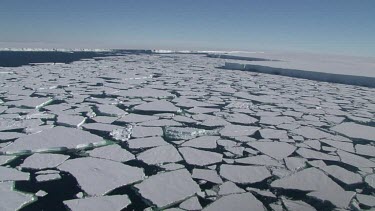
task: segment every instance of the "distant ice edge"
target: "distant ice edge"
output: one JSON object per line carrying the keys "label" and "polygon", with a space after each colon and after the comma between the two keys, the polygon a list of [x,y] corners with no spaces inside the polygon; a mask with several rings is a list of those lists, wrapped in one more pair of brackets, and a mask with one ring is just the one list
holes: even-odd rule
{"label": "distant ice edge", "polygon": [[363,86],[368,87],[375,88],[375,78],[371,77],[361,76],[348,75],[338,74],[319,72],[308,71],[304,70],[279,68],[257,65],[226,62],[225,61],[225,65],[221,68],[227,69],[238,70],[243,70],[262,73],[292,77],[312,80],[337,83],[351,85]]}

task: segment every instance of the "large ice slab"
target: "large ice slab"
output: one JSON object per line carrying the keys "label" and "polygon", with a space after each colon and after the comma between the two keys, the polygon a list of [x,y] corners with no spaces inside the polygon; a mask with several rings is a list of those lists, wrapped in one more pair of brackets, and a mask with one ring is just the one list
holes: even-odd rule
{"label": "large ice slab", "polygon": [[36,169],[38,170],[48,168],[54,168],[61,164],[70,157],[66,155],[56,154],[42,154],[36,153],[26,158],[22,164],[20,166],[21,168],[32,169]]}
{"label": "large ice slab", "polygon": [[127,143],[129,148],[132,149],[137,149],[154,147],[159,146],[168,145],[168,143],[161,137],[147,137],[145,138],[131,139],[125,142]]}
{"label": "large ice slab", "polygon": [[188,141],[182,144],[181,146],[187,146],[197,148],[213,149],[217,147],[217,140],[221,137],[217,136],[202,136]]}
{"label": "large ice slab", "polygon": [[350,153],[340,150],[337,152],[340,157],[342,162],[357,167],[362,168],[360,167],[369,168],[374,168],[375,166],[375,162],[360,156]]}
{"label": "large ice slab", "polygon": [[165,146],[161,146],[149,149],[137,155],[137,159],[142,161],[150,165],[158,165],[166,163],[173,163],[178,162],[182,160],[182,158],[177,150],[174,146],[169,144]]}
{"label": "large ice slab", "polygon": [[364,125],[357,124],[352,122],[345,122],[330,129],[332,130],[347,136],[351,138],[365,139],[370,141],[374,141],[375,143],[375,127],[368,126]]}
{"label": "large ice slab", "polygon": [[215,170],[204,169],[200,169],[194,168],[196,169],[193,169],[192,177],[196,179],[202,179],[213,183],[220,184],[224,182],[222,180]]}
{"label": "large ice slab", "polygon": [[163,90],[159,90],[150,88],[141,88],[137,89],[133,89],[125,90],[115,93],[115,95],[126,97],[135,98],[144,98],[148,97],[157,98],[162,98],[173,97],[173,94]]}
{"label": "large ice slab", "polygon": [[189,147],[180,147],[179,150],[186,162],[191,165],[204,166],[212,164],[221,162],[223,157],[223,155],[218,153],[202,150],[197,149]]}
{"label": "large ice slab", "polygon": [[4,105],[10,105],[18,107],[31,108],[38,109],[52,102],[53,100],[50,98],[45,98],[32,97],[16,101],[10,101],[5,103]]}
{"label": "large ice slab", "polygon": [[220,135],[223,136],[227,137],[244,136],[250,136],[260,129],[259,127],[250,126],[232,125],[227,125],[220,131]]}
{"label": "large ice slab", "polygon": [[97,107],[99,114],[106,116],[109,116],[120,117],[127,114],[128,113],[114,105],[98,105]]}
{"label": "large ice slab", "polygon": [[230,210],[244,210],[261,211],[265,211],[266,209],[261,202],[250,193],[243,193],[241,194],[235,194],[224,196],[214,202],[203,209],[205,211]]}
{"label": "large ice slab", "polygon": [[51,129],[43,131],[43,132],[22,137],[16,140],[11,144],[1,149],[0,148],[0,152],[4,152],[8,154],[17,153],[27,151],[34,151],[32,152],[41,151],[47,151],[53,149],[60,148],[64,148],[73,149],[82,146],[88,146],[97,143],[102,143],[104,140],[100,137],[81,130],[70,128],[60,127],[56,127]]}
{"label": "large ice slab", "polygon": [[143,104],[136,106],[133,108],[135,111],[144,112],[176,112],[180,111],[180,109],[170,102],[165,100],[157,100],[159,101],[155,101]]}
{"label": "large ice slab", "polygon": [[297,201],[289,200],[285,198],[282,198],[282,201],[284,205],[287,209],[289,211],[316,211],[316,209],[310,205],[302,201]]}
{"label": "large ice slab", "polygon": [[283,142],[254,142],[252,143],[248,143],[249,146],[254,148],[267,155],[273,158],[280,160],[285,158],[292,154],[295,151],[296,147],[290,144]]}
{"label": "large ice slab", "polygon": [[343,168],[335,165],[329,165],[331,166],[327,166],[320,168],[328,174],[347,185],[350,185],[362,183],[362,177],[358,174],[354,173]]}
{"label": "large ice slab", "polygon": [[22,181],[29,180],[30,174],[25,172],[20,171],[16,169],[0,166],[0,181]]}
{"label": "large ice slab", "polygon": [[309,196],[317,198],[321,200],[326,200],[330,202],[337,207],[344,208],[348,207],[351,200],[354,195],[354,192],[346,191],[343,189],[336,183],[320,170],[313,168],[308,168],[296,173],[286,177],[273,181],[270,185],[274,188],[278,188],[295,190],[306,191],[311,192],[307,195]]}
{"label": "large ice slab", "polygon": [[112,195],[110,196],[91,197],[87,198],[79,199],[75,199],[64,201],[64,203],[70,210],[79,211],[88,211],[86,210],[95,211],[99,211],[108,210],[119,211],[127,207],[131,202],[128,197],[127,195]]}
{"label": "large ice slab", "polygon": [[135,156],[131,153],[125,149],[121,148],[119,145],[113,144],[114,145],[110,145],[98,148],[92,149],[94,150],[89,151],[89,155],[92,157],[107,159],[119,162],[124,162],[135,159]]}
{"label": "large ice slab", "polygon": [[[34,197],[30,194],[23,193],[15,191],[10,188],[4,187],[0,187],[0,197],[1,195],[0,204],[0,210],[5,211],[12,211],[21,209],[21,208],[35,200]],[[5,186],[1,184],[7,184],[5,183],[0,183],[0,186]]]}
{"label": "large ice slab", "polygon": [[225,178],[235,183],[244,184],[248,184],[260,182],[270,177],[271,177],[271,175],[269,171],[266,167],[262,166],[250,166],[230,165],[224,164],[220,166],[220,175]]}
{"label": "large ice slab", "polygon": [[144,122],[154,120],[160,119],[156,116],[145,115],[137,114],[132,114],[134,113],[126,115],[121,118],[115,121],[127,123],[135,123]]}
{"label": "large ice slab", "polygon": [[61,171],[65,171],[70,173],[75,177],[81,187],[87,194],[95,196],[103,195],[109,192],[114,189],[119,187],[137,182],[142,180],[144,176],[143,169],[126,165],[118,162],[103,159],[95,158],[78,158],[76,159],[68,160],[58,167]]}
{"label": "large ice slab", "polygon": [[298,135],[300,135],[306,138],[311,139],[317,139],[328,138],[332,136],[332,135],[320,130],[313,127],[301,127],[291,131],[294,133]]}
{"label": "large ice slab", "polygon": [[201,190],[200,189],[199,186],[193,181],[189,172],[185,169],[178,170],[164,173],[163,173],[149,177],[142,182],[134,186],[137,188],[140,195],[151,202],[151,203],[159,208],[164,208],[182,201],[192,196]]}

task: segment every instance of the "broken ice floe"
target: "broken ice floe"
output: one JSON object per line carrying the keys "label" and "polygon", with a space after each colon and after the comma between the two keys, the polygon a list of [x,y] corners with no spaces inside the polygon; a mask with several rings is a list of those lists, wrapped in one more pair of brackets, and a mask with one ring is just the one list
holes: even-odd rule
{"label": "broken ice floe", "polygon": [[29,180],[30,174],[25,172],[20,171],[16,169],[7,167],[0,166],[0,181],[20,181]]}
{"label": "broken ice floe", "polygon": [[11,211],[18,210],[30,203],[31,203],[36,200],[33,196],[33,195],[20,192],[16,191],[12,189],[13,183],[8,182],[10,183],[0,183],[0,193],[1,197],[0,202],[0,209],[6,211]]}
{"label": "broken ice floe", "polygon": [[22,164],[19,166],[22,168],[31,169],[35,169],[37,170],[49,168],[54,168],[61,164],[66,160],[70,157],[69,156],[57,154],[42,154],[36,153],[26,158]]}
{"label": "broken ice floe", "polygon": [[202,150],[197,149],[189,147],[180,147],[179,150],[183,157],[186,162],[191,165],[204,166],[212,164],[221,162],[223,157],[223,155],[218,153]]}
{"label": "broken ice floe", "polygon": [[182,158],[175,147],[171,145],[166,145],[164,146],[160,146],[149,149],[137,155],[137,159],[142,161],[150,165],[158,165],[166,163],[171,163],[178,162],[182,160]]}
{"label": "broken ice floe", "polygon": [[262,166],[250,166],[230,165],[224,164],[220,166],[220,175],[225,178],[235,183],[244,184],[248,184],[260,182],[270,177],[271,177],[271,175],[269,171],[266,167]]}
{"label": "broken ice floe", "polygon": [[[134,186],[137,188],[140,195],[151,202],[151,204],[156,206],[160,208],[164,208],[172,205],[182,201],[192,196],[201,190],[200,189],[199,186],[193,181],[189,172],[184,169],[163,173],[149,177],[142,182]],[[162,190],[163,194],[160,194]],[[170,184],[172,185],[165,185]]]}
{"label": "broken ice floe", "polygon": [[362,125],[350,122],[346,122],[332,128],[332,130],[345,135],[351,138],[365,139],[370,141],[374,141],[375,139],[375,128],[370,126]]}
{"label": "broken ice floe", "polygon": [[107,159],[119,162],[124,162],[135,159],[135,156],[131,153],[129,152],[125,149],[121,148],[119,145],[113,144],[114,145],[103,146],[105,147],[96,148],[88,152],[91,157],[95,157],[100,158]]}
{"label": "broken ice floe", "polygon": [[62,149],[72,149],[79,148],[96,144],[105,143],[103,139],[100,137],[81,130],[62,127],[56,127],[49,130],[46,130],[40,133],[30,135],[21,137],[16,140],[11,144],[1,149],[0,148],[0,152],[8,154],[13,154],[27,152],[39,152]]}
{"label": "broken ice floe", "polygon": [[[73,62],[69,64],[24,66],[20,68],[5,68],[13,74],[3,74],[0,78],[0,143],[1,187],[6,183],[12,183],[11,194],[1,194],[12,210],[23,207],[33,199],[39,201],[27,208],[50,209],[47,200],[70,209],[165,209],[172,210],[228,209],[242,209],[305,210],[332,210],[373,209],[375,147],[373,142],[374,110],[374,91],[370,88],[318,82],[295,78],[216,68],[224,62],[222,58],[208,58],[199,54],[178,54],[160,55],[125,52],[127,54]],[[66,189],[79,191],[62,196],[48,190],[54,185],[62,185]],[[38,190],[45,190],[49,194],[39,198],[34,195]]]}
{"label": "broken ice floe", "polygon": [[77,158],[66,161],[58,167],[59,170],[68,172],[74,176],[77,180],[82,189],[88,194],[94,196],[104,195],[114,189],[119,187],[137,182],[142,180],[144,176],[143,169],[126,165],[118,162],[103,159],[95,158]]}
{"label": "broken ice floe", "polygon": [[127,195],[113,195],[109,196],[89,197],[88,198],[80,199],[75,199],[64,201],[64,203],[69,209],[77,211],[83,211],[88,210],[97,211],[108,210],[119,211],[127,207],[131,202],[128,197]]}
{"label": "broken ice floe", "polygon": [[246,210],[250,208],[255,211],[265,211],[266,209],[261,202],[250,193],[244,193],[240,194],[233,194],[221,197],[221,198],[209,205],[206,208],[202,209],[206,211],[225,210]]}
{"label": "broken ice floe", "polygon": [[348,207],[351,200],[355,193],[350,191],[346,191],[322,172],[322,171],[312,167],[313,168],[308,168],[287,177],[282,178],[271,183],[271,187],[276,188],[288,189],[293,190],[308,191],[307,196],[319,199],[320,200],[327,201],[338,207],[343,208]]}

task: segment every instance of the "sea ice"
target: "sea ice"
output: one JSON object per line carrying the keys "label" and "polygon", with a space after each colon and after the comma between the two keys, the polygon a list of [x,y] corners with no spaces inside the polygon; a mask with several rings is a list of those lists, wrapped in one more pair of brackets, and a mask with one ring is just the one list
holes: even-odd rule
{"label": "sea ice", "polygon": [[131,123],[137,123],[150,121],[152,120],[156,120],[160,118],[156,116],[145,115],[135,114],[131,113],[131,114],[126,115],[121,118],[117,120],[118,122]]}
{"label": "sea ice", "polygon": [[266,139],[288,139],[288,136],[286,131],[282,130],[266,129],[262,129],[260,130],[259,131],[261,136]]}
{"label": "sea ice", "polygon": [[287,209],[289,211],[316,211],[316,209],[310,205],[302,201],[297,201],[289,200],[285,198],[282,198],[282,201],[284,205]]}
{"label": "sea ice", "polygon": [[114,105],[97,105],[98,112],[100,115],[107,116],[120,117],[125,115],[128,113]]}
{"label": "sea ice", "polygon": [[218,194],[221,195],[225,195],[241,193],[245,193],[246,191],[240,188],[234,183],[230,181],[227,181],[225,182],[219,186],[219,190]]}
{"label": "sea ice", "polygon": [[243,193],[241,194],[233,194],[225,196],[222,197],[214,202],[203,209],[205,211],[230,210],[248,210],[251,208],[252,211],[265,211],[266,209],[261,202],[257,199],[250,193]]}
{"label": "sea ice", "polygon": [[80,199],[76,199],[68,200],[64,201],[64,203],[70,210],[79,211],[88,211],[86,210],[94,211],[98,211],[109,210],[118,211],[122,210],[132,203],[131,202],[127,195],[110,195],[112,196],[107,196],[91,197]]}
{"label": "sea ice", "polygon": [[374,127],[358,124],[351,122],[345,122],[330,129],[332,130],[347,136],[351,138],[363,139],[371,141],[375,141],[375,129]]}
{"label": "sea ice", "polygon": [[149,127],[135,126],[132,130],[131,136],[137,138],[147,137],[154,136],[161,136],[163,135],[163,131],[161,127]]}
{"label": "sea ice", "polygon": [[202,136],[188,141],[182,144],[181,146],[187,146],[197,148],[213,149],[217,147],[217,143],[216,143],[219,138],[220,140],[220,137],[218,136]]}
{"label": "sea ice", "polygon": [[164,135],[169,138],[172,139],[192,139],[198,136],[206,135],[207,131],[203,129],[184,127],[166,127],[166,129],[164,131]]}
{"label": "sea ice", "polygon": [[54,168],[61,164],[69,158],[70,157],[66,155],[56,154],[45,154],[36,153],[26,158],[22,164],[19,166],[22,168],[39,170],[49,168]]}
{"label": "sea ice", "polygon": [[358,198],[359,203],[368,207],[375,207],[375,196],[370,195],[358,194],[356,196],[357,200]]}
{"label": "sea ice", "polygon": [[350,185],[362,183],[362,177],[358,174],[354,173],[343,168],[335,165],[331,165],[323,167],[320,168],[328,174],[347,185]]}
{"label": "sea ice", "polygon": [[30,97],[25,99],[14,101],[9,101],[3,104],[8,106],[10,105],[23,108],[29,108],[38,109],[52,102],[54,100],[50,98],[32,97]]}
{"label": "sea ice", "polygon": [[30,174],[25,172],[20,171],[16,169],[0,166],[0,181],[25,181],[29,180]]}
{"label": "sea ice", "polygon": [[16,140],[11,144],[1,149],[0,148],[0,152],[4,152],[8,154],[21,152],[26,151],[47,151],[53,149],[60,148],[64,148],[73,149],[82,146],[94,144],[98,143],[102,143],[105,141],[100,137],[81,130],[71,128],[61,127],[54,127],[54,128],[40,132],[40,133],[29,135],[22,137]]}
{"label": "sea ice", "polygon": [[[172,205],[180,202],[192,196],[201,190],[200,189],[199,186],[193,181],[189,172],[185,169],[181,169],[179,170],[157,174],[146,179],[140,183],[135,185],[135,188],[137,188],[140,195],[149,201],[160,209],[168,207]],[[162,192],[164,194],[159,194]]]}
{"label": "sea ice", "polygon": [[196,179],[200,179],[208,181],[216,184],[220,184],[224,182],[222,180],[215,170],[204,169],[200,169],[194,168],[196,169],[193,169],[192,177]]}
{"label": "sea ice", "polygon": [[141,88],[139,89],[133,89],[125,90],[115,93],[115,95],[126,97],[135,98],[144,98],[148,97],[155,98],[166,98],[175,96],[166,91],[148,88]]}
{"label": "sea ice", "polygon": [[278,160],[284,159],[285,158],[292,154],[296,149],[296,147],[290,144],[283,142],[261,142],[257,141],[259,142],[253,142],[246,144],[269,156]]}
{"label": "sea ice", "polygon": [[307,191],[311,192],[307,195],[322,200],[326,200],[330,202],[334,205],[340,208],[347,208],[354,194],[353,192],[347,191],[343,189],[326,175],[322,171],[315,168],[311,167],[286,177],[273,181],[270,185],[274,188],[278,188],[296,190]]}
{"label": "sea ice", "polygon": [[149,137],[145,138],[131,139],[125,142],[127,143],[130,149],[135,149],[148,148],[167,145],[169,144],[161,137]]}
{"label": "sea ice", "polygon": [[127,150],[120,147],[119,145],[113,144],[114,145],[103,146],[105,147],[96,148],[88,152],[91,157],[95,157],[100,158],[107,159],[119,162],[124,162],[135,159],[135,156],[131,153],[127,151]]}
{"label": "sea ice", "polygon": [[165,100],[158,100],[160,101],[155,101],[147,103],[142,104],[134,107],[133,109],[136,111],[141,112],[157,112],[155,113],[162,112],[174,112],[172,113],[179,112],[180,110],[180,109],[170,102]]}
{"label": "sea ice", "polygon": [[340,156],[341,160],[341,162],[346,163],[353,166],[360,168],[362,167],[365,168],[374,168],[375,166],[375,162],[372,161],[363,157],[350,153],[340,150],[338,150],[337,154]]}
{"label": "sea ice", "polygon": [[190,198],[181,203],[179,206],[181,209],[186,210],[192,211],[195,210],[201,210],[202,208],[202,207],[197,197],[195,196],[194,196]]}
{"label": "sea ice", "polygon": [[220,135],[223,136],[227,137],[242,136],[250,136],[260,129],[259,127],[248,126],[234,125],[227,125],[220,131]]}
{"label": "sea ice", "polygon": [[274,159],[266,155],[259,155],[255,156],[247,157],[236,159],[235,161],[236,163],[247,164],[257,165],[266,166],[276,166],[281,167],[283,166],[281,163]]}
{"label": "sea ice", "polygon": [[296,152],[303,157],[309,159],[330,160],[328,161],[339,161],[339,157],[338,156],[330,155],[326,153],[324,153],[317,151],[305,148],[299,148]]}
{"label": "sea ice", "polygon": [[260,182],[272,176],[265,166],[250,166],[230,165],[224,164],[220,166],[220,175],[225,178],[235,183],[244,184],[250,184]]}
{"label": "sea ice", "polygon": [[112,132],[114,130],[122,129],[122,127],[120,126],[110,124],[96,123],[86,123],[88,124],[83,124],[82,126],[85,130],[105,132],[108,133]]}
{"label": "sea ice", "polygon": [[182,160],[182,158],[179,153],[173,145],[167,144],[169,145],[155,147],[147,150],[137,155],[137,159],[142,161],[150,165],[158,165],[166,163],[171,163],[178,162]]}
{"label": "sea ice", "polygon": [[204,166],[212,164],[221,162],[223,157],[223,155],[218,153],[202,150],[197,149],[189,147],[180,147],[179,150],[183,157],[186,162],[191,165]]}
{"label": "sea ice", "polygon": [[144,177],[143,169],[126,165],[122,163],[117,162],[103,159],[85,157],[87,158],[79,158],[68,160],[58,167],[59,170],[68,172],[74,176],[78,182],[81,188],[88,194],[94,196],[104,195],[114,189],[119,187],[141,181]]}
{"label": "sea ice", "polygon": [[12,211],[21,209],[21,208],[35,200],[33,196],[31,194],[27,194],[11,190],[7,189],[4,189],[0,188],[0,193],[1,197],[0,202],[0,210],[5,211]]}
{"label": "sea ice", "polygon": [[53,173],[51,174],[45,174],[37,175],[36,177],[36,181],[39,182],[44,182],[56,180],[62,179],[61,178],[60,174],[56,173],[58,174]]}
{"label": "sea ice", "polygon": [[332,136],[331,134],[327,133],[315,128],[311,127],[304,126],[291,131],[293,132],[292,133],[302,136],[309,139],[317,139],[328,138]]}
{"label": "sea ice", "polygon": [[75,115],[61,115],[59,114],[57,118],[56,124],[59,125],[69,127],[79,127],[86,122],[86,118],[81,116]]}

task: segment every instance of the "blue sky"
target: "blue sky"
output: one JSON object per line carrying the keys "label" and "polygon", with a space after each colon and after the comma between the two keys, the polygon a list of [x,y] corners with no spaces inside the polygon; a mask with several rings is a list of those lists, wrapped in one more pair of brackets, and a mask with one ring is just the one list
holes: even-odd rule
{"label": "blue sky", "polygon": [[253,0],[122,0],[0,0],[0,47],[60,47],[113,48],[168,49],[217,50],[268,50],[316,52],[352,55],[375,56],[375,0],[369,0]]}

